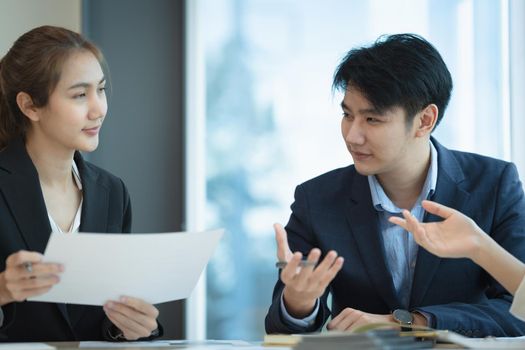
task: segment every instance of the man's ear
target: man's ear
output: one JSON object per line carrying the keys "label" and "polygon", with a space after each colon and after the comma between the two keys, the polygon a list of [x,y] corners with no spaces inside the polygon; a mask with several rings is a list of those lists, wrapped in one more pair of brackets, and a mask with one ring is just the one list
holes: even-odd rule
{"label": "man's ear", "polygon": [[416,124],[417,122],[416,136],[419,137],[430,135],[435,126],[437,122],[439,113],[438,108],[435,104],[430,104],[426,107],[416,115]]}
{"label": "man's ear", "polygon": [[34,104],[32,99],[30,95],[24,92],[19,92],[16,97],[16,101],[18,106],[22,113],[32,121],[37,121],[40,119],[38,111],[38,109]]}

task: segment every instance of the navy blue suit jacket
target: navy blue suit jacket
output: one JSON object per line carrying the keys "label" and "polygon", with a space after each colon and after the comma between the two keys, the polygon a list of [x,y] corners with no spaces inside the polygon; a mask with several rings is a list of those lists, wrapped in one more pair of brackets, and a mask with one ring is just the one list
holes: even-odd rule
{"label": "navy blue suit jacket", "polygon": [[[23,141],[19,139],[12,142],[7,148],[0,152],[0,271],[5,271],[5,259],[11,254],[20,250],[44,252],[50,235],[51,229],[45,204],[37,172],[27,152]],[[107,328],[111,326],[102,308],[98,306],[76,305],[68,305],[57,303],[31,302],[22,302],[3,305],[4,321],[0,331],[0,341],[60,341],[107,340]],[[128,192],[124,184],[120,179],[97,167],[83,160],[78,151],[75,155],[75,161],[79,170],[83,188],[82,217],[80,227],[81,232],[117,233],[130,232],[131,226],[131,207]]]}
{"label": "navy blue suit jacket", "polygon": [[[333,249],[345,258],[344,265],[321,299],[320,311],[314,325],[308,329],[288,326],[283,320],[280,308],[280,297],[284,286],[279,280],[275,286],[272,303],[266,317],[265,324],[267,333],[295,333],[319,330],[330,315],[326,300],[328,293],[332,294],[331,314],[335,316],[346,307],[358,309],[368,313],[387,314],[401,307],[387,266],[377,213],[373,206],[367,177],[358,174],[353,166],[332,171],[299,185],[296,189],[291,218],[286,227],[290,249],[306,254],[316,246],[324,253]],[[468,336],[516,336],[525,334],[525,324],[508,313],[513,298],[482,269],[468,259],[449,259],[437,257],[420,247],[418,253],[410,301],[410,309],[423,311],[434,316],[435,328],[452,330]],[[438,153],[438,177],[436,189],[431,199],[458,210],[471,218],[498,243],[521,260],[525,260],[525,201],[521,183],[514,164],[474,154],[448,150],[432,139]],[[427,213],[423,221],[438,221],[442,219]]]}

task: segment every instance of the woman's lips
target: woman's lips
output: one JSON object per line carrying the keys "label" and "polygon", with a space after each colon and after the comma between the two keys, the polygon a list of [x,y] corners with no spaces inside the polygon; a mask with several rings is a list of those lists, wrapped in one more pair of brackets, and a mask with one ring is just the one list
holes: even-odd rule
{"label": "woman's lips", "polygon": [[98,126],[96,127],[83,129],[82,131],[88,134],[89,135],[94,136],[98,134],[100,129],[100,126]]}

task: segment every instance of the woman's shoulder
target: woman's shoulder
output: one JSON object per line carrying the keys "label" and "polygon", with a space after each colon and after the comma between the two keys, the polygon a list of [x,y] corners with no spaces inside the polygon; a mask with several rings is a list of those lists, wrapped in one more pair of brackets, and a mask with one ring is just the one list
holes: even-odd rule
{"label": "woman's shoulder", "polygon": [[77,152],[74,159],[77,166],[83,183],[88,182],[93,182],[108,188],[109,189],[121,188],[127,191],[125,184],[121,178],[113,174],[109,171],[98,166],[86,160]]}

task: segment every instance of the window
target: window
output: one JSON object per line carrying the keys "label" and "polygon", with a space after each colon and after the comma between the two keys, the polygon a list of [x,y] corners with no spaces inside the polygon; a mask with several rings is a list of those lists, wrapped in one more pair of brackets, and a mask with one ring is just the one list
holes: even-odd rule
{"label": "window", "polygon": [[[381,34],[410,32],[422,35],[436,46],[450,69],[455,84],[451,102],[434,136],[445,146],[510,159],[510,125],[508,83],[507,1],[441,0],[368,1],[352,0],[303,1],[299,0],[189,0],[189,56],[188,141],[190,170],[188,184],[193,221],[207,227],[225,227],[227,232],[208,267],[206,281],[206,337],[212,339],[237,339],[260,340],[264,333],[264,319],[277,275],[274,265],[276,252],[272,227],[273,222],[287,223],[295,186],[309,178],[352,163],[340,133],[340,94],[332,95],[331,86],[333,73],[339,61],[350,48],[371,43]],[[189,322],[190,331],[204,325],[202,318]],[[202,301],[193,301],[202,306]]]}

